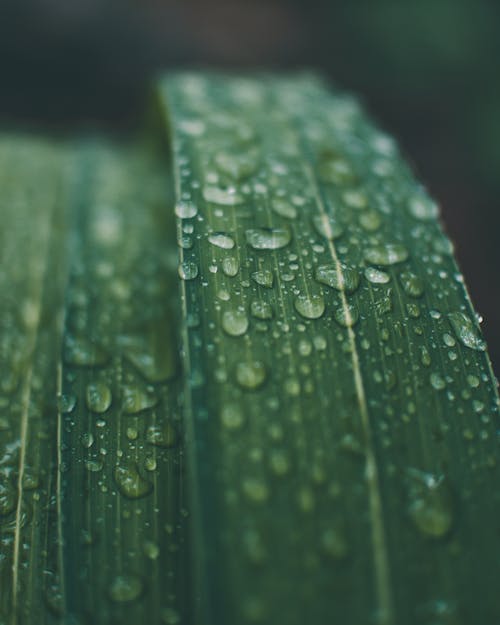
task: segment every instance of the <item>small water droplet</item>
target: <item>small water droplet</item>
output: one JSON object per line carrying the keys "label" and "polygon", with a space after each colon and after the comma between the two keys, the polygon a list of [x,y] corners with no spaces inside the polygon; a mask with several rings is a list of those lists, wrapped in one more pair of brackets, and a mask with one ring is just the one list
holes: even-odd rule
{"label": "small water droplet", "polygon": [[153,489],[153,485],[141,476],[136,465],[130,462],[129,464],[119,465],[115,467],[114,474],[115,481],[121,494],[130,499],[137,499],[149,495]]}
{"label": "small water droplet", "polygon": [[273,310],[271,305],[267,302],[263,300],[254,300],[251,304],[251,315],[259,319],[265,320],[269,320],[273,318]]}
{"label": "small water droplet", "polygon": [[360,215],[359,220],[360,224],[365,231],[373,232],[380,228],[381,224],[381,219],[380,214],[372,210],[364,212]]}
{"label": "small water droplet", "polygon": [[214,232],[216,233],[211,233],[208,237],[209,242],[213,245],[222,249],[233,249],[235,245],[234,239],[229,235],[225,233],[221,232]]}
{"label": "small water droplet", "polygon": [[229,256],[222,259],[222,269],[224,274],[229,277],[233,277],[236,276],[239,270],[239,266],[238,259],[234,257]]}
{"label": "small water droplet", "polygon": [[374,284],[387,284],[390,280],[390,276],[385,272],[374,267],[370,267],[365,268],[364,275],[368,281]]}
{"label": "small water droplet", "polygon": [[222,316],[222,326],[225,332],[231,336],[237,337],[243,335],[247,331],[249,324],[247,315],[244,311],[236,310],[226,310]]}
{"label": "small water droplet", "polygon": [[292,236],[291,231],[287,228],[260,228],[256,229],[250,229],[246,231],[246,239],[248,244],[253,248],[257,250],[271,250],[280,249],[286,246],[290,243]]}
{"label": "small water droplet", "polygon": [[123,574],[115,577],[109,588],[109,597],[115,602],[122,603],[136,600],[143,593],[143,582],[138,576],[130,574]]}
{"label": "small water droplet", "polygon": [[57,405],[59,410],[63,413],[71,413],[74,409],[76,405],[76,396],[71,393],[65,393],[59,395],[57,399]]}
{"label": "small water droplet", "polygon": [[467,347],[479,351],[485,351],[486,347],[484,341],[479,336],[475,326],[470,318],[462,312],[454,312],[448,314],[448,318],[455,333],[460,342]]}
{"label": "small water droplet", "polygon": [[254,390],[262,386],[266,378],[266,369],[264,364],[260,361],[245,361],[237,364],[236,369],[236,379],[238,383],[243,389]]}
{"label": "small water droplet", "polygon": [[409,213],[415,218],[419,220],[431,220],[436,218],[439,213],[438,207],[434,201],[426,195],[419,194],[410,198],[408,205]]}
{"label": "small water droplet", "polygon": [[346,327],[351,327],[356,324],[359,318],[359,311],[356,305],[352,303],[347,303],[347,306],[341,305],[336,306],[334,310],[334,318],[341,326]]}
{"label": "small water droplet", "polygon": [[177,432],[174,426],[169,421],[165,421],[163,425],[156,424],[148,427],[146,431],[146,440],[148,443],[158,447],[169,448],[176,446],[178,439]]}
{"label": "small water droplet", "polygon": [[246,178],[253,174],[257,169],[259,164],[259,152],[255,147],[239,153],[234,153],[222,151],[218,152],[215,156],[215,164],[220,173],[238,181]]}
{"label": "small water droplet", "polygon": [[112,399],[111,391],[105,383],[101,382],[95,382],[87,385],[86,392],[86,399],[87,407],[92,411],[98,413],[103,413],[110,407]]}
{"label": "small water droplet", "polygon": [[319,215],[314,215],[312,219],[314,227],[319,235],[329,240],[333,240],[339,237],[343,234],[344,229],[341,223],[333,217],[325,214],[317,214]]}
{"label": "small water droplet", "polygon": [[316,269],[314,278],[319,282],[340,291],[344,291],[348,293],[354,292],[359,287],[359,274],[357,270],[347,266],[342,263],[333,263],[325,265],[319,265]]}
{"label": "small water droplet", "polygon": [[184,219],[192,218],[196,216],[197,212],[197,208],[195,204],[191,202],[180,202],[176,204],[175,209],[175,213],[179,218]]}
{"label": "small water droplet", "polygon": [[243,480],[242,486],[243,490],[246,497],[251,501],[257,503],[262,503],[268,500],[269,494],[269,490],[266,483],[262,479],[256,478],[247,478]]}
{"label": "small water droplet", "polygon": [[430,378],[429,378],[431,386],[436,390],[442,390],[446,387],[446,383],[444,379],[439,373],[435,372],[434,372],[430,374]]}
{"label": "small water droplet", "polygon": [[198,275],[198,268],[197,264],[191,261],[184,261],[179,265],[178,272],[181,279],[186,280],[190,280],[195,279]]}
{"label": "small water droplet", "polygon": [[151,408],[155,406],[157,402],[157,396],[136,384],[129,383],[124,385],[122,388],[122,409],[125,414],[129,415],[136,414],[140,412]]}
{"label": "small water droplet", "polygon": [[78,366],[101,366],[107,362],[108,358],[107,354],[94,342],[81,337],[70,337],[66,337],[64,353],[65,360],[68,364],[72,364]]}
{"label": "small water droplet", "polygon": [[252,273],[251,276],[254,281],[261,286],[268,288],[272,288],[274,281],[274,276],[271,270],[260,270]]}
{"label": "small water droplet", "polygon": [[403,272],[400,276],[400,281],[403,289],[406,294],[411,297],[418,298],[422,296],[424,291],[424,286],[423,282],[420,277],[415,274],[411,272]]}
{"label": "small water droplet", "polygon": [[388,243],[383,245],[379,245],[367,248],[364,255],[366,261],[375,265],[388,266],[406,261],[408,257],[408,250],[402,244],[394,243]]}
{"label": "small water droplet", "polygon": [[292,204],[285,198],[274,198],[271,203],[272,208],[275,213],[282,217],[289,219],[295,219],[297,216],[297,211],[296,207]]}
{"label": "small water droplet", "polygon": [[245,201],[242,195],[241,195],[233,188],[224,189],[217,187],[205,186],[202,191],[205,201],[224,206],[232,206],[241,204]]}
{"label": "small water droplet", "polygon": [[235,430],[241,428],[244,422],[244,417],[243,412],[239,405],[234,403],[224,405],[221,411],[221,421],[224,426],[230,430]]}
{"label": "small water droplet", "polygon": [[325,311],[325,302],[323,296],[319,294],[301,294],[295,298],[294,303],[295,308],[301,316],[307,319],[316,319],[322,316]]}
{"label": "small water droplet", "polygon": [[417,529],[424,534],[433,538],[441,538],[449,532],[453,523],[453,498],[449,483],[444,476],[437,476],[413,469],[409,471],[410,480],[408,512]]}

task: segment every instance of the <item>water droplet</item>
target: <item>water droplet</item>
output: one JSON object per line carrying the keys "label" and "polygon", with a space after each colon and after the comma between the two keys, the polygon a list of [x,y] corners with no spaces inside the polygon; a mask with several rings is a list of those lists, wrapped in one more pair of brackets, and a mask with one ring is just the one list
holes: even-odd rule
{"label": "water droplet", "polygon": [[90,432],[86,432],[81,434],[80,439],[81,443],[84,448],[89,448],[93,445],[94,441],[94,437],[92,433]]}
{"label": "water droplet", "polygon": [[176,430],[172,424],[168,421],[167,421],[162,425],[155,424],[148,427],[146,433],[146,440],[148,443],[158,447],[169,448],[176,446],[178,439]]}
{"label": "water droplet", "polygon": [[253,148],[240,153],[232,153],[223,151],[219,152],[215,155],[215,164],[220,173],[229,177],[235,180],[241,180],[250,176],[257,170],[259,163],[259,153],[257,149]]}
{"label": "water droplet", "polygon": [[245,361],[237,364],[236,369],[236,379],[239,385],[244,389],[253,390],[259,388],[264,382],[266,378],[266,369],[264,364],[260,361]]}
{"label": "water droplet", "polygon": [[410,214],[415,218],[419,220],[431,220],[436,218],[439,213],[438,207],[432,199],[425,195],[421,194],[414,196],[409,200],[408,207]]}
{"label": "water droplet", "polygon": [[330,150],[327,150],[320,154],[318,160],[318,171],[320,179],[324,182],[340,185],[354,184],[356,181],[356,176],[353,170],[347,161],[342,158],[338,153]]}
{"label": "water droplet", "polygon": [[348,554],[348,545],[345,533],[340,526],[336,527],[334,526],[324,531],[321,537],[321,544],[325,553],[329,556],[337,560],[345,558]]}
{"label": "water droplet", "polygon": [[473,388],[478,388],[480,384],[480,381],[478,377],[474,375],[468,375],[467,377],[467,381],[470,387]]}
{"label": "water droplet", "polygon": [[410,517],[419,531],[432,538],[441,538],[449,532],[453,523],[453,499],[450,487],[444,476],[437,476],[412,469],[409,473],[411,481],[409,491],[409,503],[408,510]]}
{"label": "water droplet", "polygon": [[198,275],[198,268],[197,264],[191,261],[184,261],[179,265],[178,272],[181,279],[186,280],[190,280],[195,279]]}
{"label": "water droplet", "polygon": [[268,270],[259,270],[261,271],[256,271],[251,274],[252,279],[261,286],[268,288],[273,288],[274,278],[272,271]]}
{"label": "water droplet", "polygon": [[59,410],[63,413],[71,413],[74,409],[76,405],[76,396],[71,393],[65,393],[59,395],[57,399],[57,405]]}
{"label": "water droplet", "polygon": [[331,263],[333,264],[321,265],[316,268],[315,275],[315,279],[319,282],[340,291],[344,291],[350,293],[356,290],[359,284],[359,274],[357,270],[347,266],[342,263]]}
{"label": "water droplet", "polygon": [[462,344],[468,348],[480,351],[484,351],[486,348],[484,341],[479,336],[475,326],[468,316],[461,312],[448,313],[448,318],[457,337]]}
{"label": "water droplet", "polygon": [[246,231],[246,239],[248,244],[253,248],[257,250],[271,250],[280,249],[286,246],[290,243],[292,237],[291,232],[288,228],[260,228],[256,229],[250,229]]}
{"label": "water droplet", "polygon": [[325,311],[325,302],[323,296],[319,294],[301,294],[295,298],[294,303],[295,308],[301,316],[307,319],[316,319],[322,316]]}
{"label": "water droplet", "polygon": [[241,204],[245,201],[242,195],[241,195],[233,188],[224,189],[217,187],[207,186],[203,188],[203,197],[207,202],[225,206],[232,206]]}
{"label": "water droplet", "polygon": [[375,265],[388,266],[406,261],[408,257],[408,251],[402,244],[394,243],[395,244],[387,243],[387,244],[370,247],[365,250],[364,256],[366,261]]}
{"label": "water droplet", "polygon": [[236,310],[226,310],[222,316],[222,327],[227,334],[234,337],[243,335],[247,331],[249,323],[246,313],[244,311]]}
{"label": "water droplet", "polygon": [[17,502],[17,492],[7,478],[2,475],[2,481],[0,481],[0,516],[8,515],[15,509]]}
{"label": "water droplet", "polygon": [[115,466],[114,477],[120,493],[126,497],[132,499],[140,498],[148,495],[152,492],[153,488],[152,484],[142,477],[138,470],[137,465],[131,463],[129,464]]}
{"label": "water droplet", "polygon": [[87,407],[92,411],[98,413],[103,413],[110,407],[112,399],[111,391],[107,385],[102,382],[95,382],[87,385],[86,392],[86,399]]}
{"label": "water droplet", "polygon": [[297,216],[297,210],[295,206],[290,203],[287,199],[281,198],[274,198],[271,203],[273,211],[280,216],[289,219],[295,219]]}
{"label": "water droplet", "polygon": [[181,622],[181,618],[179,613],[174,609],[169,607],[163,609],[161,613],[161,617],[163,622],[167,625],[179,625]]}
{"label": "water droplet", "polygon": [[255,317],[259,319],[265,320],[269,320],[273,318],[273,310],[270,304],[263,300],[254,300],[251,304],[251,314]]}
{"label": "water droplet", "polygon": [[273,473],[279,476],[283,476],[287,474],[290,468],[290,461],[286,451],[284,450],[273,450],[270,455],[269,461],[270,467]]}
{"label": "water droplet", "polygon": [[446,387],[446,383],[442,376],[438,373],[434,372],[430,374],[430,378],[429,378],[431,386],[436,390],[442,390]]}
{"label": "water droplet", "polygon": [[216,232],[209,235],[208,238],[209,242],[215,246],[224,249],[233,249],[235,245],[234,239],[229,235],[225,233],[221,232]]}
{"label": "water droplet", "polygon": [[239,264],[237,258],[229,256],[224,258],[222,262],[222,269],[225,275],[229,277],[233,277],[236,276],[239,270]]}
{"label": "water droplet", "polygon": [[128,415],[136,414],[140,412],[151,408],[155,406],[157,402],[157,398],[154,394],[135,384],[125,384],[122,388],[122,408],[124,413]]}
{"label": "water droplet", "polygon": [[325,214],[314,215],[312,219],[314,227],[319,235],[329,240],[335,239],[339,237],[343,234],[344,229],[337,219]]}
{"label": "water droplet", "polygon": [[156,543],[152,541],[147,540],[144,542],[143,549],[144,553],[148,558],[152,560],[156,560],[158,558],[160,551],[159,547]]}
{"label": "water droplet", "polygon": [[138,576],[129,574],[129,575],[122,574],[115,577],[110,586],[109,591],[109,595],[112,600],[120,603],[132,601],[136,600],[143,592],[143,582]]}
{"label": "water droplet", "polygon": [[68,364],[72,364],[78,366],[101,366],[107,362],[108,358],[107,354],[94,342],[81,337],[70,337],[66,337],[64,354],[65,360]]}
{"label": "water droplet", "polygon": [[246,478],[243,482],[242,486],[245,496],[251,501],[258,503],[263,503],[268,499],[269,495],[269,491],[266,483],[262,479],[254,478]]}
{"label": "water droplet", "polygon": [[359,311],[356,305],[352,303],[347,303],[347,306],[342,305],[338,305],[334,310],[334,318],[341,326],[346,327],[351,327],[356,324],[359,318]]}
{"label": "water droplet", "polygon": [[381,218],[379,214],[375,211],[366,211],[361,214],[359,220],[362,228],[370,232],[374,232],[380,227],[381,223]]}
{"label": "water droplet", "polygon": [[227,428],[231,430],[235,430],[241,428],[244,422],[244,416],[242,410],[238,404],[231,403],[224,405],[221,411],[221,421],[223,425]]}
{"label": "water droplet", "polygon": [[385,272],[376,268],[372,267],[367,267],[364,272],[366,279],[370,282],[374,284],[387,284],[390,280],[390,276]]}
{"label": "water droplet", "polygon": [[197,212],[197,208],[195,204],[191,202],[178,202],[175,207],[175,213],[179,218],[184,219],[192,218],[196,216]]}
{"label": "water droplet", "polygon": [[420,277],[415,274],[411,272],[403,272],[400,276],[400,281],[404,291],[408,296],[416,298],[421,297],[424,291],[424,286],[423,282]]}

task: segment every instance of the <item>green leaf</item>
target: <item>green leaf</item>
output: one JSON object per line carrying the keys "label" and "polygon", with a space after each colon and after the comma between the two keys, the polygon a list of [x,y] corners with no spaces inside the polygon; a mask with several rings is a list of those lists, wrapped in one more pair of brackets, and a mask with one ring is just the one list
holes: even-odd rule
{"label": "green leaf", "polygon": [[[471,303],[437,218],[438,208],[415,180],[392,139],[374,127],[352,97],[331,92],[309,75],[289,78],[186,74],[168,77],[161,85],[161,96],[171,135],[179,233],[188,232],[193,244],[180,249],[185,336],[184,350],[186,417],[192,473],[193,566],[198,604],[196,623],[375,623],[382,625],[421,623],[489,623],[500,619],[495,587],[498,574],[498,401],[494,380]],[[222,231],[236,246],[226,249],[211,245],[211,238]],[[254,276],[272,275],[264,284]]]}

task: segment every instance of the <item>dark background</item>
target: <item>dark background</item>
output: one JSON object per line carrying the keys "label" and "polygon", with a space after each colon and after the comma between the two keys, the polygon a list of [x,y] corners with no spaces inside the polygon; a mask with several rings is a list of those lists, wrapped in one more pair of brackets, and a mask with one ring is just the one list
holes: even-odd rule
{"label": "dark background", "polygon": [[483,327],[497,371],[500,364],[500,296],[497,281],[499,263],[500,131],[500,3],[493,0],[352,0],[347,2],[283,0],[183,0],[169,2],[157,0],[0,0],[0,123],[3,127],[38,126],[53,129],[91,125],[120,129],[135,124],[145,103],[151,78],[162,68],[185,66],[216,66],[230,68],[316,68],[340,85],[358,93],[376,119],[397,138],[419,175],[442,205],[447,231],[453,240],[476,307],[485,317]]}

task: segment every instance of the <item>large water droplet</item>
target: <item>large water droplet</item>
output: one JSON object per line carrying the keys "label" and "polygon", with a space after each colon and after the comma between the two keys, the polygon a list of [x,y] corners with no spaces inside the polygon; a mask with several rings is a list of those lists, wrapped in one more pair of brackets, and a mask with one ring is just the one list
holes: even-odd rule
{"label": "large water droplet", "polygon": [[266,369],[264,364],[260,361],[245,361],[237,364],[236,369],[236,379],[239,385],[244,389],[253,390],[259,388],[264,382],[266,378]]}
{"label": "large water droplet", "polygon": [[339,237],[343,234],[344,229],[341,223],[333,217],[325,214],[317,214],[319,215],[314,215],[312,219],[314,227],[319,235],[329,240],[333,240]]}
{"label": "large water droplet", "polygon": [[367,248],[364,255],[367,262],[377,265],[387,266],[403,262],[408,259],[408,250],[401,244],[396,243],[392,244],[388,243],[389,244],[380,245]]}
{"label": "large water droplet", "polygon": [[108,386],[102,382],[95,382],[87,385],[86,392],[86,400],[87,406],[92,412],[103,413],[110,407],[112,398],[111,392]]}
{"label": "large water droplet", "polygon": [[136,465],[130,462],[129,464],[119,465],[115,467],[114,476],[116,483],[121,494],[130,499],[137,499],[149,495],[153,489],[153,485],[141,476]]}
{"label": "large water droplet", "polygon": [[142,594],[143,588],[143,582],[138,576],[130,574],[128,575],[122,574],[114,578],[109,588],[109,595],[112,600],[119,603],[133,601],[137,599]]}
{"label": "large water droplet", "polygon": [[282,248],[286,246],[290,243],[292,237],[291,232],[288,228],[260,228],[256,229],[250,229],[246,231],[246,239],[248,244],[253,248],[257,250],[273,250]]}
{"label": "large water droplet", "polygon": [[226,310],[222,316],[222,326],[225,332],[231,336],[241,336],[247,331],[249,323],[246,313],[244,311],[236,310]]}
{"label": "large water droplet", "polygon": [[217,247],[224,249],[233,249],[235,245],[235,241],[231,236],[225,233],[221,232],[216,232],[209,235],[208,239],[211,244]]}
{"label": "large water droplet", "polygon": [[307,319],[316,319],[322,316],[325,311],[325,302],[323,296],[319,294],[301,294],[295,298],[294,303],[295,308],[301,316]]}
{"label": "large water droplet", "polygon": [[273,288],[274,277],[272,271],[268,270],[260,270],[255,272],[250,275],[254,281],[261,286],[268,288]]}
{"label": "large water droplet", "polygon": [[457,337],[463,345],[469,348],[480,351],[484,351],[486,348],[484,341],[480,338],[474,324],[468,316],[461,312],[453,312],[448,314],[448,318]]}
{"label": "large water droplet", "polygon": [[355,291],[359,284],[359,276],[358,271],[339,262],[325,265],[321,265],[316,268],[315,275],[315,279],[319,282],[340,291],[344,291],[349,293]]}

